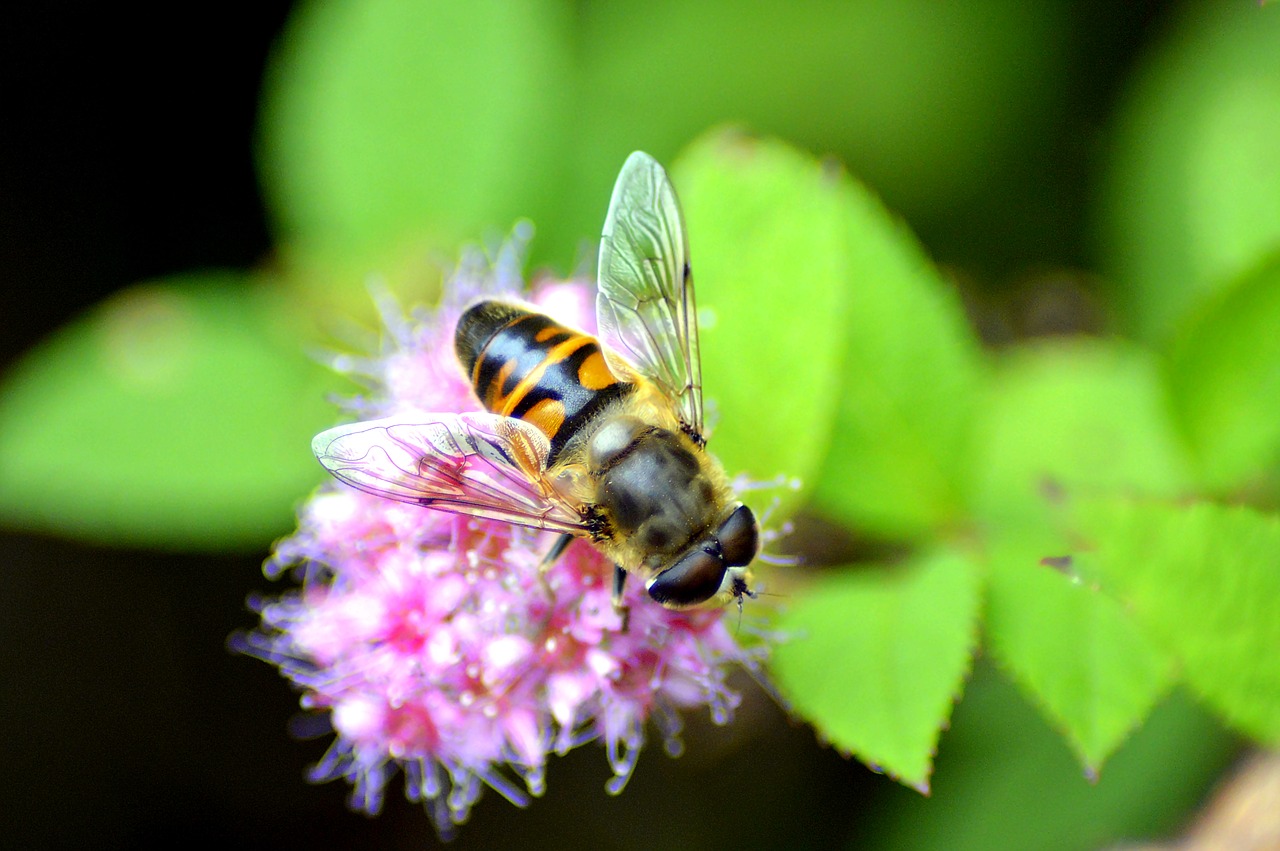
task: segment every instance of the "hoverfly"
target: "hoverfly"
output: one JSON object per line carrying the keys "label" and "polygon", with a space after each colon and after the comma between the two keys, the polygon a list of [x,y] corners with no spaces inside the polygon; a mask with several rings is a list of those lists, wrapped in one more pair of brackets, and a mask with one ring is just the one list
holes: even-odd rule
{"label": "hoverfly", "polygon": [[684,222],[676,195],[664,168],[648,155],[637,151],[626,160],[614,187],[600,247],[596,311],[602,342],[523,305],[488,299],[471,305],[460,318],[454,339],[457,357],[487,413],[418,414],[343,425],[316,435],[311,448],[323,466],[341,481],[379,497],[556,532],[561,535],[543,563],[544,570],[575,537],[583,537],[614,562],[613,604],[626,623],[622,595],[628,573],[641,577],[652,600],[675,610],[751,597],[747,569],[759,550],[759,528],[751,509],[735,498],[720,463],[706,452],[696,311]]}

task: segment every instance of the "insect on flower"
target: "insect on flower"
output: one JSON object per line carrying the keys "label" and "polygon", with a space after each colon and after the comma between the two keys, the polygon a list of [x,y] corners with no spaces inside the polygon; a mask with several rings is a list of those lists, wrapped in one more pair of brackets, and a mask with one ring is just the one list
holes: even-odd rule
{"label": "insect on flower", "polygon": [[649,155],[636,151],[625,162],[614,189],[602,237],[596,310],[602,340],[566,326],[526,305],[504,300],[480,300],[464,312],[457,325],[454,344],[458,358],[486,412],[409,414],[339,426],[316,435],[312,449],[323,466],[339,480],[369,493],[397,501],[561,533],[543,563],[548,567],[575,537],[584,537],[614,563],[612,603],[627,625],[623,594],[628,574],[641,576],[650,597],[669,609],[693,608],[751,596],[749,565],[759,552],[759,528],[751,509],[737,499],[719,462],[706,451],[696,311],[685,228],[677,197],[665,170]]}

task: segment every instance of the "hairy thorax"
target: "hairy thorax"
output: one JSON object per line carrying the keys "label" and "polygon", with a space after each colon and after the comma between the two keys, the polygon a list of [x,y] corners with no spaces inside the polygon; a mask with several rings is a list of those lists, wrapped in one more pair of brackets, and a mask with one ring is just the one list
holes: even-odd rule
{"label": "hairy thorax", "polygon": [[652,570],[666,564],[719,519],[718,483],[704,453],[684,434],[646,424],[634,417],[620,416],[602,425],[591,438],[588,454],[589,473],[597,482],[596,503],[608,518],[616,541],[629,551],[627,559]]}

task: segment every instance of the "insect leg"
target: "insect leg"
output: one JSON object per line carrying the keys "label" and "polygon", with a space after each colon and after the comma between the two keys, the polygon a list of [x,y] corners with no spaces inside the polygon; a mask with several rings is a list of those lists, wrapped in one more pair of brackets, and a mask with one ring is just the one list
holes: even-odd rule
{"label": "insect leg", "polygon": [[540,562],[537,575],[539,583],[549,602],[555,603],[555,594],[547,578],[547,574],[550,569],[572,541],[575,536],[563,532],[556,540],[550,549]]}
{"label": "insect leg", "polygon": [[612,607],[621,619],[621,632],[627,632],[629,623],[629,608],[623,603],[623,595],[627,578],[627,572],[619,565],[615,564],[614,569],[612,593]]}
{"label": "insect leg", "polygon": [[545,573],[563,553],[574,538],[572,534],[562,533],[557,539],[551,548],[539,564],[539,573]]}

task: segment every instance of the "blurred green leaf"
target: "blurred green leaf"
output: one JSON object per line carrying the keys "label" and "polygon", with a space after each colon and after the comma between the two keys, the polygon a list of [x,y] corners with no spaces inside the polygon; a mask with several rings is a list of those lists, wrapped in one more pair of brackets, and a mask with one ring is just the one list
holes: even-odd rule
{"label": "blurred green leaf", "polygon": [[[664,160],[710,125],[739,122],[757,132],[785,137],[804,149],[834,154],[905,209],[928,214],[990,190],[994,164],[1029,141],[1049,100],[1060,96],[1066,66],[1062,35],[1066,17],[1054,4],[1030,4],[1009,0],[976,0],[961,4],[902,3],[895,0],[832,0],[795,4],[743,3],[730,0],[618,0],[581,5],[578,25],[579,75],[572,146],[576,177],[592,187],[607,186],[622,159],[637,146]],[[567,211],[583,234],[596,232],[603,210]],[[1018,126],[1018,134],[994,133],[992,127]],[[598,189],[568,194],[591,199]]]}
{"label": "blurred green leaf", "polygon": [[1167,373],[1173,408],[1194,449],[1204,478],[1214,487],[1233,485],[1273,464],[1280,455],[1280,418],[1276,414],[1276,403],[1280,398],[1280,254],[1239,281],[1188,319],[1173,343]]}
{"label": "blurred green leaf", "polygon": [[986,851],[993,849],[1034,849],[1038,851],[1091,851],[1128,840],[1165,836],[1186,822],[1188,811],[1204,798],[1216,776],[1231,758],[1231,738],[1198,706],[1179,692],[1156,709],[1141,730],[1115,755],[1099,782],[1088,783],[1060,737],[1049,730],[1013,687],[994,674],[989,665],[979,664],[940,747],[933,793],[927,800],[901,790],[881,806],[863,847],[920,851]]}
{"label": "blurred green leaf", "polygon": [[1051,341],[1010,350],[1001,358],[980,411],[973,503],[982,520],[995,528],[1052,528],[1057,520],[1054,503],[1062,493],[1113,491],[1159,495],[1179,494],[1190,482],[1189,464],[1169,416],[1154,358],[1142,349],[1117,342],[1078,339]]}
{"label": "blurred green leaf", "polygon": [[1059,556],[1069,551],[1068,546],[1051,533],[1041,536],[1025,533],[1001,536],[990,548],[986,630],[992,653],[1067,735],[1067,740],[1089,773],[1096,775],[1107,758],[1138,727],[1172,683],[1173,661],[1140,630],[1119,603],[1040,562],[1047,556]]}
{"label": "blurred green leaf", "polygon": [[845,193],[815,160],[777,141],[754,141],[728,134],[716,134],[697,142],[678,160],[673,177],[687,217],[693,271],[698,293],[704,394],[711,410],[725,414],[715,418],[711,447],[732,475],[745,471],[758,481],[785,475],[811,484],[830,437],[839,377],[839,348],[835,343],[845,334],[847,253],[843,232]]}
{"label": "blurred green leaf", "polygon": [[1070,582],[1039,562],[1041,558],[1066,555],[1072,548],[1060,530],[1067,522],[1063,502],[1083,493],[1111,492],[1174,495],[1189,486],[1188,464],[1167,414],[1154,357],[1135,346],[1095,340],[1055,340],[1004,352],[994,371],[979,418],[973,503],[981,523],[990,531],[989,637],[995,654],[1063,732],[1083,763],[1094,771],[1142,719],[1170,680],[1169,661],[1113,601]]}
{"label": "blurred green leaf", "polygon": [[1150,59],[1123,107],[1110,168],[1102,235],[1117,284],[1117,297],[1130,325],[1145,339],[1161,338],[1200,300],[1280,247],[1280,82],[1280,8],[1244,3],[1188,3],[1170,37]]}
{"label": "blurred green leaf", "polygon": [[[298,8],[273,56],[263,99],[259,168],[281,241],[347,267],[426,236],[451,251],[459,239],[480,237],[486,228],[507,229],[518,216],[543,217],[539,199],[554,199],[564,178],[555,168],[565,144],[570,20],[566,3],[554,1],[440,3],[409,0],[315,0]],[[555,248],[567,261],[580,233]]]}
{"label": "blurred green leaf", "polygon": [[939,731],[946,725],[954,699],[959,695],[975,644],[980,593],[978,572],[968,559],[955,553],[936,553],[900,569],[847,568],[822,575],[779,619],[778,630],[793,637],[776,649],[772,671],[797,712],[812,723],[821,737],[908,785],[927,792]]}
{"label": "blurred green leaf", "polygon": [[325,371],[305,357],[288,311],[249,287],[245,276],[230,272],[196,274],[127,290],[38,345],[7,377],[0,398],[0,520],[8,524],[119,544],[207,550],[260,547],[291,528],[294,504],[321,480],[323,474],[308,450],[311,434],[333,421],[332,409],[324,400]]}
{"label": "blurred green leaf", "polygon": [[[970,449],[970,424],[981,373],[979,351],[955,293],[945,284],[909,231],[888,213],[869,191],[852,181],[843,182],[850,261],[847,272],[850,307],[844,335],[844,362],[835,437],[818,485],[817,504],[836,518],[864,529],[892,536],[951,524],[962,515]],[[813,335],[809,347],[828,338]]]}
{"label": "blurred green leaf", "polygon": [[1084,500],[1076,509],[1091,548],[1081,558],[1096,571],[1103,588],[1121,598],[1149,633],[1180,660],[1186,682],[1234,727],[1270,745],[1280,741],[1280,520],[1242,507],[1226,508],[1209,504],[1173,505],[1113,499]]}

